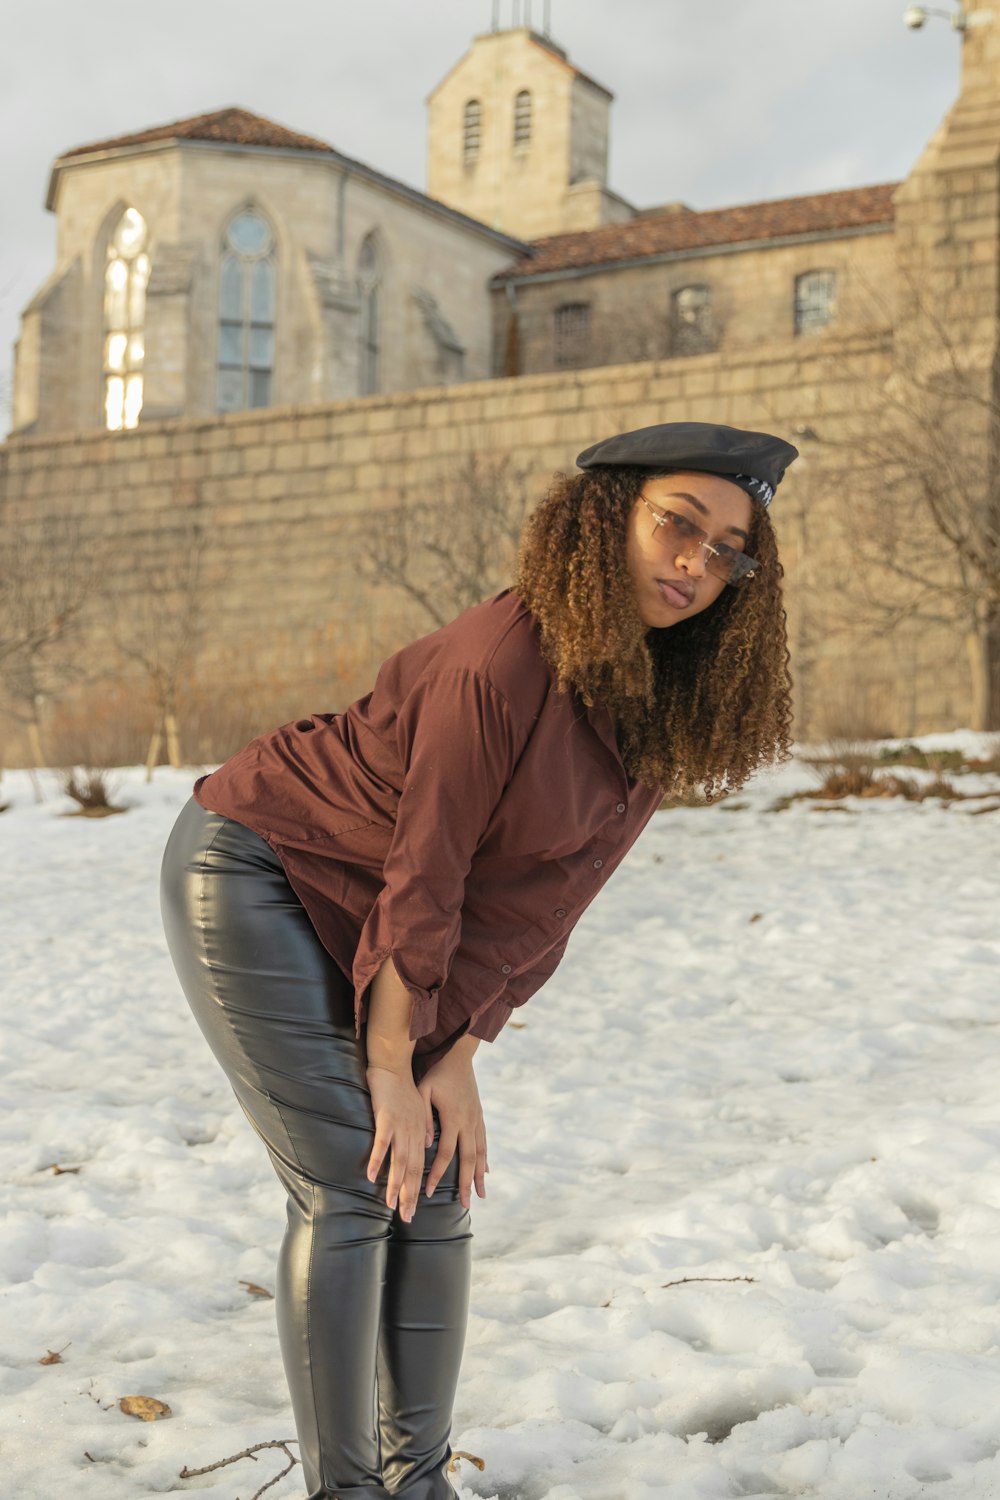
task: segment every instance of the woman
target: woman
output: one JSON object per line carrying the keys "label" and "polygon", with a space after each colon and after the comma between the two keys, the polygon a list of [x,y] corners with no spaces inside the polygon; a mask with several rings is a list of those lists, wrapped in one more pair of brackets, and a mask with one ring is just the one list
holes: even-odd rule
{"label": "woman", "polygon": [[702,423],[670,423],[616,436],[579,455],[579,476],[559,476],[525,528],[516,584],[385,661],[372,691],[341,714],[318,713],[262,735],[193,787],[162,857],[162,908],[171,957],[195,1015],[288,1194],[288,1223],[279,1258],[276,1299],[279,1336],[310,1500],[449,1497],[450,1426],[466,1331],[471,1265],[471,1185],[484,1198],[488,1143],[471,1058],[555,970],[574,925],[666,795],[701,787],[711,801],[789,751],[790,703],[779,560],[766,506],[796,450],[777,437]]}

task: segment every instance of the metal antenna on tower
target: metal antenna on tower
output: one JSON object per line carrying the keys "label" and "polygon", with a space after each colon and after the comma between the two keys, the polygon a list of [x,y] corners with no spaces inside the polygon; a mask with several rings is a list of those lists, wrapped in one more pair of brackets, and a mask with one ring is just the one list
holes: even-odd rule
{"label": "metal antenna on tower", "polygon": [[493,32],[497,32],[499,28],[499,0],[492,0],[491,29]]}
{"label": "metal antenna on tower", "polygon": [[530,30],[531,26],[531,0],[524,0],[524,8],[525,12],[524,23]]}
{"label": "metal antenna on tower", "polygon": [[545,0],[544,7],[543,34],[549,38],[551,31],[551,0]]}
{"label": "metal antenna on tower", "polygon": [[520,0],[512,0],[512,27],[517,28],[520,24]]}

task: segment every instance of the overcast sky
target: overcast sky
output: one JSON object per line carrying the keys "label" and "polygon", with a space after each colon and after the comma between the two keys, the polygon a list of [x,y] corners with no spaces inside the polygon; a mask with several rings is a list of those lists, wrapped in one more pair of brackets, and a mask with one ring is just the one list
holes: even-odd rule
{"label": "overcast sky", "polygon": [[[55,219],[42,207],[52,159],[73,146],[235,104],[327,141],[339,150],[419,188],[425,185],[425,97],[465,49],[472,35],[490,28],[491,0],[268,0],[175,0],[165,9],[143,0],[48,0],[18,7],[17,23],[7,27],[0,59],[0,137],[5,143],[0,232],[0,385],[5,386],[20,312],[54,265]],[[905,176],[958,91],[961,41],[945,20],[932,19],[917,33],[903,26],[904,0],[551,0],[552,34],[575,64],[613,90],[610,185],[640,207],[679,199],[699,209],[895,180]],[[533,0],[533,21],[540,29],[544,0]],[[502,22],[510,20],[513,0],[499,0]]]}

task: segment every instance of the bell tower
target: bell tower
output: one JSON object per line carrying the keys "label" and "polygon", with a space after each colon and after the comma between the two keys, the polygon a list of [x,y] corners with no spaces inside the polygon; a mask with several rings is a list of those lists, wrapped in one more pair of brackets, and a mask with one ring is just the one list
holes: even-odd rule
{"label": "bell tower", "polygon": [[550,0],[535,0],[535,11],[541,11],[541,31],[534,30],[531,0],[508,0],[510,25],[501,25],[501,0],[492,0],[492,30],[475,37],[468,52],[428,96],[428,194],[500,231],[528,240],[630,218],[635,210],[606,187],[611,91],[575,67],[549,33]]}

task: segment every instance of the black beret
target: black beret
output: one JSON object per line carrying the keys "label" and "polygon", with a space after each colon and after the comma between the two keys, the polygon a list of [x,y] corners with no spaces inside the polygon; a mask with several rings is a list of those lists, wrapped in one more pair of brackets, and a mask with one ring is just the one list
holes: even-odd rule
{"label": "black beret", "polygon": [[795,447],[776,436],[717,424],[697,422],[676,422],[655,425],[616,435],[595,444],[580,454],[576,461],[578,468],[586,469],[599,465],[631,465],[664,470],[688,470],[715,474],[729,479],[767,506],[787,468],[799,455]]}

